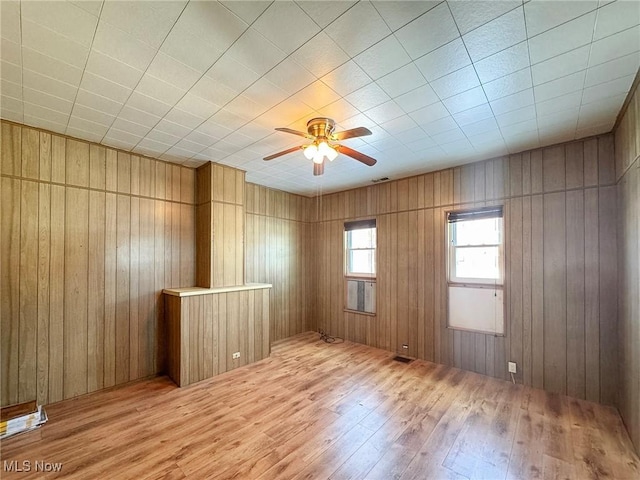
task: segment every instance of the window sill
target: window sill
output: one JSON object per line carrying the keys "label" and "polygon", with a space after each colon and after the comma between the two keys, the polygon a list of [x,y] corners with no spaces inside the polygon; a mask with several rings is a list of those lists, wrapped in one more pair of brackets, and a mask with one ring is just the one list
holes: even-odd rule
{"label": "window sill", "polygon": [[348,308],[344,308],[343,311],[347,313],[351,313],[361,315],[373,317],[377,316],[376,315],[376,313],[365,312],[347,309]]}

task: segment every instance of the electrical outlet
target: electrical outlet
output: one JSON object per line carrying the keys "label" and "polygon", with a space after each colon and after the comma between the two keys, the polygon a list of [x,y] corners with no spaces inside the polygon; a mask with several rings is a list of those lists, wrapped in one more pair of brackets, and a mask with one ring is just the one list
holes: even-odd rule
{"label": "electrical outlet", "polygon": [[409,344],[403,344],[402,347],[403,349],[407,349],[409,348],[408,345]]}
{"label": "electrical outlet", "polygon": [[240,352],[235,352],[234,354],[233,352],[232,358],[235,359],[239,359],[240,357]]}
{"label": "electrical outlet", "polygon": [[508,362],[508,371],[511,373],[517,373],[517,366],[515,362]]}

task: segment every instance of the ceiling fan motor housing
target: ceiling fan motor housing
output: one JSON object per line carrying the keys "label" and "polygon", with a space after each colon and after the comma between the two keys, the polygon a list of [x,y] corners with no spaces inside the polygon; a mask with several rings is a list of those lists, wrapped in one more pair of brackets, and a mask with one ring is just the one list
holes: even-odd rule
{"label": "ceiling fan motor housing", "polygon": [[335,124],[334,120],[327,118],[319,117],[311,119],[307,123],[307,130],[309,134],[319,139],[329,139],[333,133],[335,128]]}

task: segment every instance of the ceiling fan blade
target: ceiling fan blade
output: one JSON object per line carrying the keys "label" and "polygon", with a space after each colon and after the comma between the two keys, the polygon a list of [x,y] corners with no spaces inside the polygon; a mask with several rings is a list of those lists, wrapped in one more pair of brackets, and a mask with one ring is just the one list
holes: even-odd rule
{"label": "ceiling fan blade", "polygon": [[364,136],[371,135],[372,133],[370,130],[364,127],[359,127],[357,128],[351,129],[335,133],[331,136],[332,140],[342,140]]}
{"label": "ceiling fan blade", "polygon": [[295,130],[287,128],[275,128],[275,130],[300,136],[310,139],[314,139],[315,137],[307,133],[302,132]]}
{"label": "ceiling fan blade", "polygon": [[339,145],[334,148],[340,153],[342,153],[355,159],[365,164],[365,165],[372,166],[377,163],[377,160],[364,154],[343,145]]}
{"label": "ceiling fan blade", "polygon": [[314,162],[313,165],[313,175],[315,176],[319,176],[323,174],[324,172],[324,162],[319,164]]}
{"label": "ceiling fan blade", "polygon": [[280,152],[271,155],[263,158],[263,160],[268,161],[273,159],[293,152],[299,150],[303,148],[302,146],[296,146]]}

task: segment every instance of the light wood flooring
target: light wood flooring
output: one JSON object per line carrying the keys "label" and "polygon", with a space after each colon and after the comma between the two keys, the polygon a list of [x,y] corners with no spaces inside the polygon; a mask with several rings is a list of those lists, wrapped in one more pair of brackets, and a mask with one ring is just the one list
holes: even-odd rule
{"label": "light wood flooring", "polygon": [[[3,479],[52,478],[213,479],[357,478],[376,479],[521,479],[550,478],[588,479],[592,478],[639,479],[640,464],[615,409],[537,390],[445,366],[418,360],[405,364],[392,360],[392,353],[353,343],[324,344],[315,333],[306,333],[275,344],[268,359],[179,390],[164,376],[50,405],[47,409],[50,419],[45,428],[2,442],[3,469],[12,460],[31,462],[32,472],[0,474]],[[43,475],[34,471],[35,461],[62,462],[62,473]]]}

